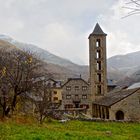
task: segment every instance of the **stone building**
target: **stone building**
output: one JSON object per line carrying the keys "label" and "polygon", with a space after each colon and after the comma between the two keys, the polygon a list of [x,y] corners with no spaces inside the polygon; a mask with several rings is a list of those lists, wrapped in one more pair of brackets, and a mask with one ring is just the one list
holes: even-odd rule
{"label": "stone building", "polygon": [[132,89],[127,89],[116,92],[111,93],[98,100],[93,103],[93,117],[105,119],[116,120],[125,120],[140,121],[140,88],[136,88]]}
{"label": "stone building", "polygon": [[89,85],[86,81],[81,78],[69,78],[67,82],[62,86],[62,108],[66,110],[73,109],[73,110],[80,109],[87,109],[88,111],[90,104],[91,106],[91,96],[89,90]]}
{"label": "stone building", "polygon": [[107,92],[107,83],[106,64],[106,35],[101,28],[98,23],[97,23],[93,32],[93,33],[90,34],[89,39],[89,46],[90,66],[90,91],[92,98],[92,113],[91,115],[96,118],[108,119],[113,120],[125,120],[140,121],[140,88],[127,89],[111,92]]}

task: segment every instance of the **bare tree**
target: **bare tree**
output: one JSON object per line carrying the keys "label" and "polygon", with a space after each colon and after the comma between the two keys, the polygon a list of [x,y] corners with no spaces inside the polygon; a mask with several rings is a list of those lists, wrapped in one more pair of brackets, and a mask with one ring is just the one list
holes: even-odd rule
{"label": "bare tree", "polygon": [[127,2],[126,2],[124,7],[122,8],[128,9],[126,10],[130,10],[129,11],[126,16],[123,17],[123,18],[134,15],[139,14],[140,14],[140,0],[127,0]]}
{"label": "bare tree", "polygon": [[35,113],[36,119],[40,122],[38,123],[42,124],[44,120],[48,117],[54,117],[55,113],[55,110],[59,108],[60,104],[56,104],[52,102],[52,89],[49,84],[46,84],[46,79],[42,79],[44,80],[38,80],[40,81],[37,85],[34,92],[35,92],[31,98],[32,102],[35,106]]}
{"label": "bare tree", "polygon": [[27,92],[31,92],[36,85],[37,84],[36,79],[41,76],[42,76],[42,73],[40,73],[40,68],[41,70],[42,65],[39,60],[36,59],[34,55],[30,52],[25,52],[17,50],[8,51],[4,49],[1,49],[0,52],[0,104],[3,110],[3,118],[6,114],[6,117],[9,113],[14,111],[16,107],[18,101],[18,97],[21,95],[26,93]]}

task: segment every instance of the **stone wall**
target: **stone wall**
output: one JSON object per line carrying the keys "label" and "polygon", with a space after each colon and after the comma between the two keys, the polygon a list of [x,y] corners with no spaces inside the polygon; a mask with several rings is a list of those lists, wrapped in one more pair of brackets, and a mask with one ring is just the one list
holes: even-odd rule
{"label": "stone wall", "polygon": [[109,119],[114,120],[116,119],[116,115],[117,111],[122,111],[124,114],[124,120],[140,121],[140,90],[135,93],[122,100],[115,104],[111,106],[111,108],[109,110],[109,117],[110,115]]}
{"label": "stone wall", "polygon": [[[62,91],[62,109],[65,109],[65,106],[68,105],[72,105],[72,108],[76,108],[75,104],[76,102],[79,103],[79,106],[78,108],[82,108],[80,106],[83,105],[89,105],[87,106],[91,107],[91,96],[89,90],[89,86],[84,80],[80,79],[74,79],[69,81],[63,86]],[[67,96],[69,96],[70,94],[70,98],[68,100]],[[87,96],[85,99],[84,96]],[[77,89],[75,88],[78,87]]]}

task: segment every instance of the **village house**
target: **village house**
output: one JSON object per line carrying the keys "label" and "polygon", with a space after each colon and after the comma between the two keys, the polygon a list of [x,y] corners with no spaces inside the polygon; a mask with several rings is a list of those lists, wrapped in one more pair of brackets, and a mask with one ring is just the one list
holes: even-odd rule
{"label": "village house", "polygon": [[46,80],[45,83],[48,89],[49,88],[51,92],[51,99],[53,104],[61,104],[62,100],[62,90],[61,85],[62,87],[62,81],[58,80],[55,80],[51,78],[50,78]]}
{"label": "village house", "polygon": [[82,109],[88,111],[89,109],[89,107],[91,103],[91,96],[89,90],[89,84],[84,80],[80,77],[81,78],[69,78],[67,82],[62,86],[62,109],[67,110],[71,110],[69,109],[75,110]]}

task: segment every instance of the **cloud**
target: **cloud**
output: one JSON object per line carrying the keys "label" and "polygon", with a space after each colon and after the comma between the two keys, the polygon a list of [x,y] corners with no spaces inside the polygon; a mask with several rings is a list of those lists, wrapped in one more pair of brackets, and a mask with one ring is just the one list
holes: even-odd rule
{"label": "cloud", "polygon": [[58,0],[5,0],[7,1],[0,0],[3,5],[0,10],[0,19],[1,27],[0,25],[1,34],[7,34],[13,37],[17,40],[24,42],[31,43],[38,45],[43,48],[48,50],[55,54],[72,60],[78,63],[88,63],[88,41],[87,36],[88,38],[87,30],[92,29],[95,23],[96,18],[99,13],[104,13],[104,12],[112,2],[112,0],[108,0],[108,3],[106,3],[106,0],[76,0],[60,0],[58,3]]}
{"label": "cloud", "polygon": [[106,1],[106,0],[60,0],[58,3],[58,0],[5,0],[7,1],[1,0],[0,1],[3,5],[0,10],[0,28],[1,34],[7,34],[15,39],[20,41],[34,44],[60,56],[67,58],[77,63],[82,64],[88,64],[88,36],[92,31],[94,27],[96,22],[99,22],[104,31],[108,34],[107,38],[108,48],[108,57],[118,54],[124,54],[128,52],[135,51],[139,50],[140,43],[139,42],[139,35],[140,29],[139,27],[140,19],[135,16],[130,17],[125,19],[120,19],[125,13],[124,9],[121,8],[124,3],[124,0],[116,0],[118,1],[110,0]]}
{"label": "cloud", "polygon": [[[86,43],[87,38],[83,39],[85,36],[85,34],[80,34],[72,27],[67,24],[63,23],[54,23],[47,25],[44,31],[44,34],[41,41],[42,43],[42,47],[45,49],[46,48],[52,52],[54,52],[59,56],[64,57],[71,60],[76,62],[78,63],[79,61],[83,63],[86,61],[88,61],[88,49]],[[80,57],[84,57],[85,58],[84,62],[83,59]],[[47,44],[47,46],[43,45],[43,44]]]}
{"label": "cloud", "polygon": [[121,18],[127,14],[127,12],[126,10],[122,8],[125,4],[123,0],[119,0],[110,7],[108,14],[100,15],[103,18],[100,18],[100,22],[102,23],[104,28],[108,34],[107,38],[108,46],[107,44],[108,50],[108,57],[110,57],[114,55],[130,53],[131,52],[140,51],[140,46],[139,35],[140,29],[139,27],[140,19],[135,16],[137,15],[122,19],[124,18]]}

